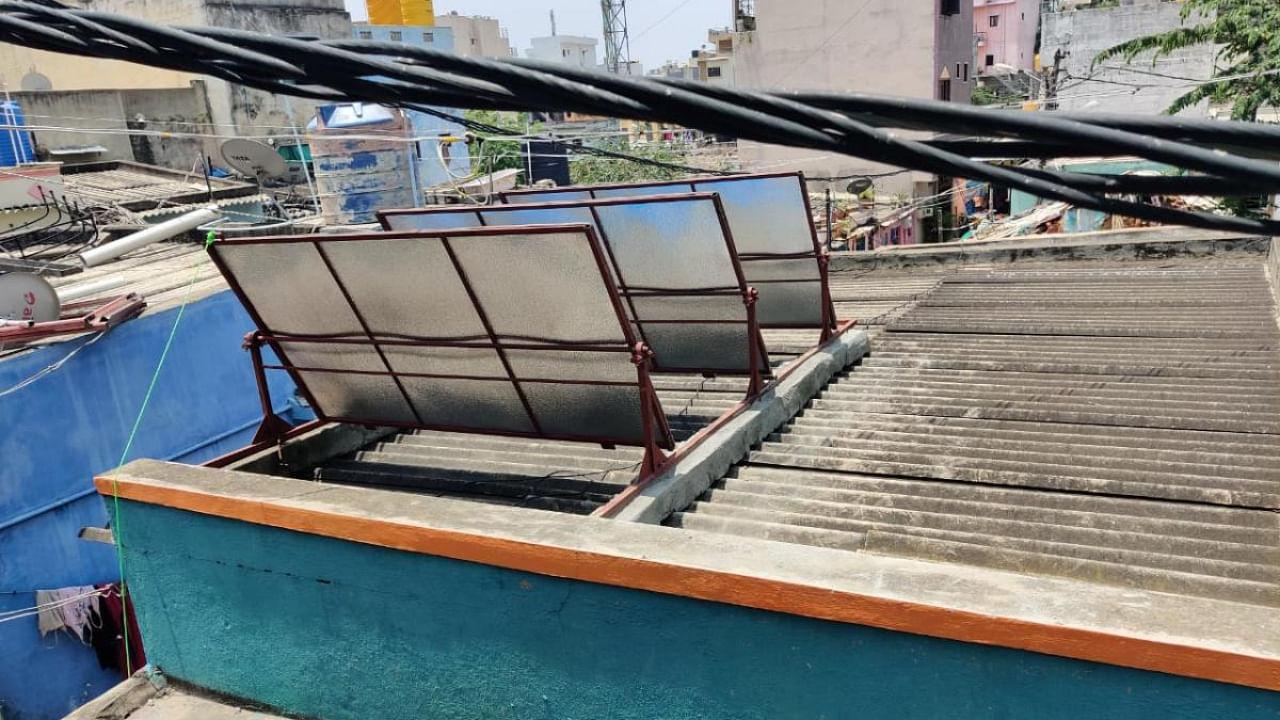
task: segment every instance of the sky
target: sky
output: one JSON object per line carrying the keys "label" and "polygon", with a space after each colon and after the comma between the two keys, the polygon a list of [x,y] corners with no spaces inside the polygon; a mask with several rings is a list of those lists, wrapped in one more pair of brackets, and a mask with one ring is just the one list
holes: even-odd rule
{"label": "sky", "polygon": [[[725,27],[730,23],[731,0],[628,0],[627,11],[631,58],[642,63],[646,71],[660,66],[667,60],[686,60],[692,51],[707,43],[707,29]],[[558,34],[602,38],[602,19],[599,0],[434,0],[436,15],[454,11],[467,15],[484,15],[496,18],[508,29],[513,46],[522,57],[530,44],[530,38],[550,34],[549,10],[555,9]],[[343,0],[354,21],[367,19],[365,0]],[[597,57],[603,58],[603,42],[597,48]]]}

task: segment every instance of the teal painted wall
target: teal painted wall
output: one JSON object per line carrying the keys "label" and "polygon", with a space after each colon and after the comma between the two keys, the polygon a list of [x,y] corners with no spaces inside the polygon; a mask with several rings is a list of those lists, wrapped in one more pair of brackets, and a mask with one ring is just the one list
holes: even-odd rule
{"label": "teal painted wall", "polygon": [[907,720],[920,718],[1181,720],[1277,718],[1280,694],[1003,649],[961,643],[536,575],[323,538],[123,501],[121,511],[126,563],[149,655],[164,672],[198,685],[323,719],[442,720],[468,718],[577,719],[812,719]]}
{"label": "teal painted wall", "polygon": [[[1102,160],[1097,162],[1081,163],[1073,163],[1062,167],[1054,165],[1054,169],[1087,174],[1122,174],[1126,172],[1147,171],[1154,171],[1162,173],[1170,173],[1178,169],[1167,164],[1144,160]],[[1010,216],[1016,216],[1048,201],[1023,191],[1015,190],[1011,192],[1010,203]],[[1069,221],[1075,223],[1077,227],[1067,229],[1066,232],[1087,232],[1089,225],[1100,221],[1088,216],[1083,216]]]}

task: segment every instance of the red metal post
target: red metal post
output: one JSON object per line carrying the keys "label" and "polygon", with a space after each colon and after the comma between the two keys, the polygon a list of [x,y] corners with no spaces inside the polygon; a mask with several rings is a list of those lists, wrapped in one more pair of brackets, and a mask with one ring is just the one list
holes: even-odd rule
{"label": "red metal post", "polygon": [[261,351],[263,340],[260,332],[250,332],[245,337],[243,347],[250,352],[263,414],[263,418],[252,440],[252,444],[278,442],[292,429],[292,425],[275,415],[266,376]]}

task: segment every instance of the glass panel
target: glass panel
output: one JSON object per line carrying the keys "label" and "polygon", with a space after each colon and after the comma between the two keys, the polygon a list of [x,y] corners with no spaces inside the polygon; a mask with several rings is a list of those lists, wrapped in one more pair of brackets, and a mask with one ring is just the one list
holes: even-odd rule
{"label": "glass panel", "polygon": [[547,234],[458,237],[449,240],[496,333],[509,338],[529,337],[566,342],[623,343],[625,339],[602,273],[585,235],[577,233],[553,233]]}
{"label": "glass panel", "polygon": [[384,343],[380,346],[391,368],[397,372],[428,374],[453,375],[505,378],[509,377],[496,351],[490,347],[479,348],[429,347],[396,345]]}
{"label": "glass panel", "polygon": [[[513,385],[507,380],[496,381],[416,378],[406,377],[401,380],[424,422],[431,426],[527,433],[535,431]],[[590,431],[589,427],[579,428],[579,432]]]}
{"label": "glass panel", "polygon": [[292,366],[334,370],[346,370],[366,372],[387,372],[387,367],[373,346],[364,344],[307,342],[280,342],[280,348]]}
{"label": "glass panel", "polygon": [[724,325],[692,324],[686,325],[650,324],[642,326],[644,336],[655,353],[656,368],[662,371],[672,371],[681,369],[730,372],[744,372],[749,370],[749,336],[746,324]]}
{"label": "glass panel", "polygon": [[735,180],[700,181],[695,185],[696,191],[720,193],[737,249],[741,254],[813,252],[814,246],[807,204],[797,176]]}
{"label": "glass panel", "polygon": [[747,311],[741,295],[725,296],[648,296],[634,297],[630,300],[635,306],[641,321],[648,320],[733,320],[745,322],[747,318]]}
{"label": "glass panel", "polygon": [[487,225],[494,226],[563,224],[585,224],[595,227],[595,221],[590,210],[584,207],[562,208],[531,206],[533,207],[495,206],[481,213]]}
{"label": "glass panel", "polygon": [[223,261],[254,309],[266,325],[262,330],[276,334],[340,334],[365,335],[358,321],[316,249],[311,243],[264,242],[259,244],[231,245],[214,244],[213,250]]}
{"label": "glass panel", "polygon": [[544,192],[504,196],[504,203],[509,204],[520,204],[591,200],[591,192],[584,190],[549,190]]}
{"label": "glass panel", "polygon": [[808,281],[791,283],[772,283],[759,286],[760,295],[757,307],[757,318],[762,327],[781,326],[821,326],[822,319],[821,304],[821,286],[819,282]]}
{"label": "glass panel", "polygon": [[441,241],[435,238],[392,238],[337,242],[323,242],[322,246],[360,313],[374,334],[388,333],[427,338],[487,338],[487,334]]}
{"label": "glass panel", "polygon": [[334,373],[300,372],[300,377],[316,401],[322,414],[327,417],[338,417],[368,421],[373,424],[385,422],[416,424],[417,420],[391,376],[358,375]]}
{"label": "glass panel", "polygon": [[544,432],[553,435],[594,435],[641,444],[644,438],[640,408],[640,393],[633,387],[581,386],[532,383],[523,383],[522,387]]}
{"label": "glass panel", "polygon": [[818,280],[822,277],[815,258],[798,258],[796,259],[750,259],[742,262],[743,270],[749,284],[769,280]]}
{"label": "glass panel", "polygon": [[638,203],[634,204],[601,206],[596,209],[604,232],[627,286],[669,288],[739,287],[739,281],[733,269],[733,262],[713,199],[701,198],[687,201]]}
{"label": "glass panel", "polygon": [[634,187],[597,187],[593,189],[596,199],[611,198],[640,197],[652,195],[671,194],[692,191],[690,184],[686,182],[674,182],[655,185],[649,185]]}
{"label": "glass panel", "polygon": [[386,225],[388,229],[397,231],[420,230],[428,231],[470,228],[484,225],[479,218],[479,213],[472,211],[447,211],[443,212],[419,212],[399,214],[384,215]]}
{"label": "glass panel", "polygon": [[628,383],[638,384],[637,370],[630,360],[631,355],[627,352],[607,352],[519,350],[507,349],[506,353],[516,377],[522,380],[540,379],[545,380],[579,380]]}

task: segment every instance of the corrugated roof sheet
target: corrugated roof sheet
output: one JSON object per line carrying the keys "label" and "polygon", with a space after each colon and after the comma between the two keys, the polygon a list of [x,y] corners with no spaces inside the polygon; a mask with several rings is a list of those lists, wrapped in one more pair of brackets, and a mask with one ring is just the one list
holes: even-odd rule
{"label": "corrugated roof sheet", "polygon": [[813,400],[808,408],[691,507],[668,520],[674,526],[859,551],[885,553],[1280,607],[1280,332],[1261,257],[1236,260],[1065,263],[851,272],[836,276],[834,294],[847,311],[883,324],[868,357]]}

